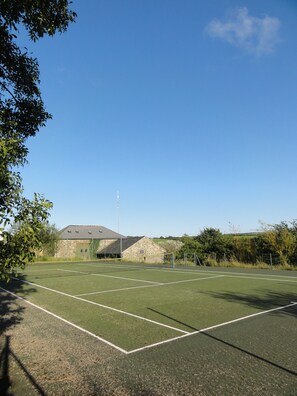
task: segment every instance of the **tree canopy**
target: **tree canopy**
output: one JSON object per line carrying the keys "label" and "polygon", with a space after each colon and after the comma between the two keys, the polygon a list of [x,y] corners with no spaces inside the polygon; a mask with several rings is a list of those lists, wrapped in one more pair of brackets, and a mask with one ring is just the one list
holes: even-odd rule
{"label": "tree canopy", "polygon": [[[40,247],[40,231],[48,217],[52,203],[39,194],[34,194],[32,201],[23,196],[22,180],[18,168],[25,165],[28,152],[27,139],[35,135],[51,116],[45,109],[39,88],[39,67],[37,59],[30,56],[25,48],[20,48],[17,43],[20,26],[25,28],[31,40],[35,41],[46,35],[52,36],[57,32],[64,32],[70,23],[76,19],[76,13],[68,9],[70,3],[66,0],[0,0],[0,159],[0,225],[3,235],[0,244],[0,278],[7,277],[18,267],[33,259],[35,250]],[[14,232],[10,232],[11,226],[17,222],[18,226]]]}
{"label": "tree canopy", "polygon": [[57,251],[57,244],[59,240],[59,231],[55,224],[51,224],[45,223],[43,229],[42,227],[38,236],[41,242],[41,251],[42,255],[54,257]]}

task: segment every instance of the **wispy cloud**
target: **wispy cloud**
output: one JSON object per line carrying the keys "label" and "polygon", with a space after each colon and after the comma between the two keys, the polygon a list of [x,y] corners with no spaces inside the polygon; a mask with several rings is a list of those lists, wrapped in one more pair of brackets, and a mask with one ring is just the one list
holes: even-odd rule
{"label": "wispy cloud", "polygon": [[224,21],[217,19],[212,20],[206,27],[206,32],[212,37],[219,38],[243,50],[248,53],[256,56],[260,56],[273,53],[277,45],[280,41],[279,32],[281,23],[279,19],[275,17],[265,16],[261,18],[249,15],[248,9],[244,7],[240,8],[237,8],[230,11],[226,20]]}

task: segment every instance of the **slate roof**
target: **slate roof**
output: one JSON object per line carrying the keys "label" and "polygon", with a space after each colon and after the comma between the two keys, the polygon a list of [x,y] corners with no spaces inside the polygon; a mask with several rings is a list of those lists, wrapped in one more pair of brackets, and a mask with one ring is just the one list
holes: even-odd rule
{"label": "slate roof", "polygon": [[100,239],[98,240],[105,239],[116,239],[125,238],[124,236],[109,229],[105,227],[98,225],[69,225],[60,231],[60,236],[59,234],[60,239],[65,240],[85,240]]}
{"label": "slate roof", "polygon": [[112,243],[105,248],[101,250],[98,250],[97,254],[120,254],[120,242],[122,242],[122,252],[123,252],[140,240],[145,237],[143,236],[139,236],[141,237],[131,237],[123,238],[122,241],[118,240]]}

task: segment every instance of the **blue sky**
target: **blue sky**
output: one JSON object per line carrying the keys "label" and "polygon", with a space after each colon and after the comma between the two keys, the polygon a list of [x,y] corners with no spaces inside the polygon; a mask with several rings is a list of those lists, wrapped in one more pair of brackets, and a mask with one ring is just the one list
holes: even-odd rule
{"label": "blue sky", "polygon": [[[46,107],[54,118],[29,142],[29,164],[21,171],[27,197],[38,191],[55,203],[50,221],[61,228],[69,224],[100,224],[117,231],[119,218],[120,232],[126,235],[164,236],[189,234],[196,235],[205,227],[215,227],[223,231],[254,231],[260,228],[259,220],[269,224],[296,219],[297,73],[297,6],[295,0],[251,0],[247,1],[217,0],[90,0],[73,2],[72,8],[78,13],[77,22],[69,27],[67,33],[33,43],[22,41],[39,60],[42,92]],[[120,191],[120,209],[117,209],[117,191]]]}

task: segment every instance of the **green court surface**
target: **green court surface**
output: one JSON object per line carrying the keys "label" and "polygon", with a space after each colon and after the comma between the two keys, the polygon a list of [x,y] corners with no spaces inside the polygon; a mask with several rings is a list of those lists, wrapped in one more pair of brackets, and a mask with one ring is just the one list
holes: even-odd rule
{"label": "green court surface", "polygon": [[253,327],[253,318],[257,318],[257,323],[266,323],[268,318],[276,315],[285,317],[289,309],[297,308],[297,276],[293,273],[234,271],[202,268],[178,269],[114,263],[85,262],[77,263],[34,264],[28,267],[24,273],[7,285],[2,285],[2,289],[14,294],[17,288],[17,296],[32,304],[38,309],[46,310],[46,314],[58,316],[68,326],[77,326],[83,331],[87,331],[91,337],[95,337],[126,354],[149,348],[155,348],[166,343],[175,342],[183,338],[192,338],[200,332],[210,332],[218,327],[229,334],[238,321],[244,321],[244,328],[250,329],[252,333],[256,331]]}

